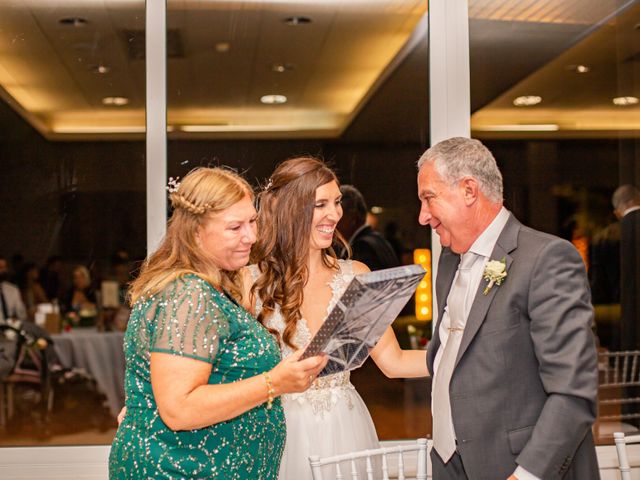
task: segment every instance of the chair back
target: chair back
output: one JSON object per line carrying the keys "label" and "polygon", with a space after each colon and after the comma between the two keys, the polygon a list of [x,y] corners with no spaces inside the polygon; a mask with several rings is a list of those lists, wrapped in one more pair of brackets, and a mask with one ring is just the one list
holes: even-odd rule
{"label": "chair back", "polygon": [[621,480],[631,480],[631,467],[628,458],[627,445],[630,444],[640,443],[640,435],[626,435],[622,432],[614,432],[614,438],[618,460],[618,468],[620,472],[620,476]]}
{"label": "chair back", "polygon": [[599,364],[598,418],[594,427],[597,437],[611,436],[613,431],[639,431],[629,421],[640,419],[640,351],[633,351],[603,352],[599,353]]}
{"label": "chair back", "polygon": [[[427,480],[427,438],[419,438],[412,444],[384,447],[372,450],[365,450],[322,458],[313,454],[309,458],[313,480],[329,480],[329,478],[323,478],[322,467],[333,464],[335,468],[335,476],[330,477],[331,479],[342,480],[346,478],[360,479],[356,463],[357,460],[366,459],[367,480],[379,478],[381,473],[383,480],[389,480],[391,462],[397,461],[398,480],[404,480],[406,476],[406,462],[405,453],[417,451],[417,462],[414,479],[421,480]],[[381,463],[381,472],[374,472],[374,463]],[[373,457],[381,457],[381,462],[373,462]],[[345,477],[342,471],[343,467],[348,473],[349,477]]]}

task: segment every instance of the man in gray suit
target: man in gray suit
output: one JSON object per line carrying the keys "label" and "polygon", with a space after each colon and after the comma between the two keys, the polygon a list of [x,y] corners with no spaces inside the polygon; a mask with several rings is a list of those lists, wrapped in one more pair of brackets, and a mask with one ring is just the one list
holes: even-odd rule
{"label": "man in gray suit", "polygon": [[432,461],[434,480],[453,479],[489,480],[502,479],[598,479],[599,475],[591,427],[596,417],[597,377],[597,357],[591,327],[593,315],[586,271],[578,252],[569,242],[524,226],[503,206],[502,178],[491,152],[478,141],[465,138],[450,138],[430,148],[419,160],[418,187],[421,206],[419,221],[435,230],[443,247],[436,282],[439,316],[427,357],[428,368],[433,378],[432,407],[434,421]]}

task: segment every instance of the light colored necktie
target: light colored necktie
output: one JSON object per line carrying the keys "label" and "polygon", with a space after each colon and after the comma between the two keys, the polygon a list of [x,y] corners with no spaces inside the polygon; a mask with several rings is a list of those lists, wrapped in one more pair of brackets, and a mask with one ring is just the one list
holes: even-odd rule
{"label": "light colored necktie", "polygon": [[447,305],[450,327],[447,341],[443,351],[433,385],[433,435],[434,447],[441,458],[446,464],[456,450],[452,419],[449,391],[450,383],[457,355],[463,334],[467,299],[472,266],[478,256],[468,251],[462,257],[457,276],[451,290]]}

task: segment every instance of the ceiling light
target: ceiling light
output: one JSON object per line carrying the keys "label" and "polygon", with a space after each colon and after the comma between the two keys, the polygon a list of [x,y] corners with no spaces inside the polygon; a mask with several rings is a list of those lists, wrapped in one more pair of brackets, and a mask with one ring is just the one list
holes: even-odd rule
{"label": "ceiling light", "polygon": [[516,132],[523,132],[546,131],[557,131],[561,128],[556,124],[508,124],[506,125],[488,125],[484,126],[474,127],[473,130],[482,131],[494,131],[498,132],[502,131],[507,132],[511,131]]}
{"label": "ceiling light", "polygon": [[77,126],[65,126],[53,127],[53,132],[60,134],[103,134],[136,133],[145,133],[146,129],[145,126],[128,126],[124,125],[120,126],[90,126],[81,125]]}
{"label": "ceiling light", "polygon": [[128,104],[130,100],[126,97],[115,96],[112,96],[108,97],[104,97],[101,102],[105,105],[110,106],[123,106]]}
{"label": "ceiling light", "polygon": [[287,102],[287,97],[283,95],[275,94],[271,94],[269,95],[265,95],[260,98],[260,101],[265,104],[283,104]]}
{"label": "ceiling light", "polygon": [[581,64],[574,64],[572,65],[568,65],[567,68],[568,70],[581,74],[588,73],[591,69],[589,66]]}
{"label": "ceiling light", "polygon": [[230,47],[230,43],[228,42],[219,42],[215,44],[215,48],[216,52],[221,53],[225,53],[229,51]]}
{"label": "ceiling light", "polygon": [[68,26],[79,27],[86,25],[89,22],[85,19],[80,17],[66,17],[68,18],[63,18],[58,21],[62,25]]}
{"label": "ceiling light", "polygon": [[289,63],[274,63],[271,65],[271,69],[273,72],[280,73],[284,73],[284,72],[293,70],[295,67],[293,64]]}
{"label": "ceiling light", "polygon": [[111,68],[107,66],[100,64],[98,65],[94,65],[90,66],[90,70],[94,73],[99,74],[105,74],[110,72]]}
{"label": "ceiling light", "polygon": [[519,107],[526,106],[531,106],[539,104],[542,100],[541,96],[531,95],[524,96],[520,96],[514,99],[513,102],[514,105]]}
{"label": "ceiling light", "polygon": [[623,96],[621,97],[615,97],[612,101],[614,105],[621,106],[627,106],[634,105],[639,103],[639,99],[637,97],[631,96]]}
{"label": "ceiling light", "polygon": [[282,21],[288,25],[295,26],[309,24],[312,22],[311,18],[303,16],[294,16],[286,18]]}
{"label": "ceiling light", "polygon": [[211,125],[183,125],[179,128],[184,132],[195,133],[222,132],[288,132],[302,130],[298,128],[285,125],[245,125],[213,124]]}
{"label": "ceiling light", "polygon": [[383,208],[379,206],[372,206],[371,209],[371,213],[374,214],[380,214],[383,212]]}

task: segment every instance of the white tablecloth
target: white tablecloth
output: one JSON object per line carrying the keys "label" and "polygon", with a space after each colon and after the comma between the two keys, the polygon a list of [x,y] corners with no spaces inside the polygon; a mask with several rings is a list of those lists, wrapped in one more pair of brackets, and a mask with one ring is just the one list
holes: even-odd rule
{"label": "white tablecloth", "polygon": [[116,416],[124,404],[124,383],[125,361],[123,349],[124,332],[98,332],[94,330],[75,329],[71,332],[52,335],[55,349],[63,366],[69,368],[75,367],[84,369],[95,379],[98,387],[106,395],[111,413]]}

